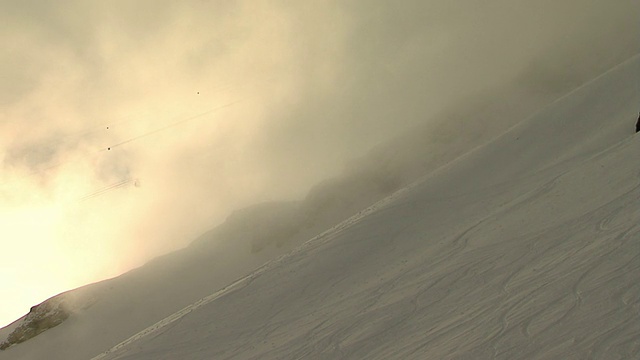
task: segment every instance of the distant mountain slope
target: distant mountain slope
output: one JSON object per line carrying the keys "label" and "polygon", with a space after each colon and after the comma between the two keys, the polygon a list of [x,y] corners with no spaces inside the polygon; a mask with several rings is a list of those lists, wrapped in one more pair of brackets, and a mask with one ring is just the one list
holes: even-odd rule
{"label": "distant mountain slope", "polygon": [[[261,204],[235,213],[223,224],[195,241],[189,248],[167,255],[120,277],[62,294],[69,318],[36,337],[0,352],[0,359],[86,359],[100,353],[180,309],[219,290],[272,259],[297,248],[296,254],[262,269],[253,286],[237,290],[244,295],[235,309],[228,293],[213,303],[233,313],[209,312],[211,304],[172,324],[172,329],[194,317],[202,317],[204,323],[233,320],[245,331],[261,321],[276,332],[272,334],[256,329],[255,334],[278,343],[284,336],[299,342],[287,353],[323,357],[322,340],[304,342],[295,326],[295,320],[315,325],[320,335],[356,332],[340,346],[357,340],[362,349],[344,353],[357,354],[379,338],[391,341],[374,330],[402,320],[403,309],[386,304],[392,311],[381,320],[364,311],[370,305],[377,309],[374,297],[389,296],[417,307],[419,302],[411,300],[411,291],[424,290],[425,296],[441,296],[403,278],[401,273],[429,283],[428,275],[439,279],[444,286],[459,275],[446,273],[460,267],[467,270],[470,250],[478,246],[482,258],[495,262],[495,271],[514,272],[513,266],[527,267],[511,256],[520,256],[523,262],[534,254],[525,249],[538,248],[525,240],[552,225],[561,228],[574,213],[567,211],[568,195],[578,197],[620,185],[613,191],[605,191],[594,199],[622,206],[619,216],[637,220],[628,203],[618,203],[614,196],[634,180],[615,164],[599,164],[616,175],[600,174],[584,187],[563,187],[556,184],[574,184],[578,169],[590,163],[594,155],[630,136],[639,98],[632,79],[639,62],[636,58],[575,92],[476,151],[449,163],[492,137],[500,126],[475,135],[471,130],[447,141],[418,132],[378,150],[370,158],[359,161],[348,176],[327,182],[313,190],[303,202]],[[158,350],[169,358],[196,358],[214,353],[237,353],[240,359],[250,355],[237,341],[250,342],[261,359],[285,354],[289,345],[283,345],[274,353],[238,329],[214,338],[206,337],[202,322],[191,331],[187,328],[163,341],[166,347],[146,343],[154,336],[139,340],[143,359]],[[399,193],[383,208],[372,208],[301,249],[298,245],[383,197],[442,165],[447,164],[419,185]],[[0,331],[0,344],[20,325],[34,324],[29,316]],[[484,310],[497,312],[507,305],[488,295]],[[277,316],[264,306],[288,316],[273,323],[259,316]],[[502,252],[490,253],[494,242],[512,244]],[[349,331],[347,318],[357,324],[372,320],[372,330],[356,325]],[[628,139],[622,148],[611,154],[625,156],[633,144]],[[420,322],[408,339],[425,335],[425,328]],[[468,274],[489,268],[491,264],[477,262],[477,268],[468,268]],[[623,220],[606,215],[602,220],[603,227]],[[335,258],[316,252],[324,246],[331,249],[328,254],[337,253]],[[307,266],[300,268],[289,264],[294,258]],[[178,346],[175,341],[193,344],[196,348]],[[444,314],[438,319],[460,325]],[[278,276],[282,278],[269,285],[263,281]],[[548,194],[554,194],[557,201],[549,206]],[[475,115],[487,117],[497,113],[493,110]],[[625,299],[633,304],[633,287]],[[584,201],[585,212],[595,203]],[[433,284],[439,293],[450,291]],[[626,159],[617,159],[628,166],[634,164]],[[326,300],[322,305],[308,296]],[[499,265],[512,260],[510,267]],[[394,291],[404,282],[403,291]],[[506,118],[502,124],[515,122]],[[134,351],[128,346],[123,353]],[[319,268],[325,275],[313,272]]]}
{"label": "distant mountain slope", "polygon": [[510,125],[548,102],[554,95],[530,96],[526,93],[502,92],[494,96],[490,93],[429,121],[422,127],[414,128],[403,137],[381,145],[366,156],[352,162],[341,177],[324,181],[313,189],[303,201],[259,204],[233,213],[226,222],[195,240],[188,248],[166,255],[120,277],[67,292],[46,301],[35,309],[45,309],[63,304],[61,316],[48,317],[37,311],[0,330],[0,347],[8,350],[0,352],[0,358],[39,359],[85,359],[112,346],[182,308],[248,274],[266,262],[285,253],[357,212],[496,136]]}
{"label": "distant mountain slope", "polygon": [[574,358],[627,359],[640,357],[640,209],[637,205],[640,194],[640,137],[632,135],[640,98],[636,75],[640,65],[638,56],[554,103],[548,108],[505,132],[502,136],[434,172],[420,182],[397,193],[223,291],[163,322],[153,331],[99,357],[103,359],[281,359],[285,358],[450,359],[565,359]]}

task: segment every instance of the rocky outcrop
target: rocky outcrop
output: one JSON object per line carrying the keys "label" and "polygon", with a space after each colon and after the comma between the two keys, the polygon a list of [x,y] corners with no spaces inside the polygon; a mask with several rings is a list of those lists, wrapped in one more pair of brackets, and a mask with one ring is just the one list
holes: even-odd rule
{"label": "rocky outcrop", "polygon": [[52,328],[62,323],[70,316],[71,312],[66,303],[63,295],[59,295],[31,308],[29,313],[21,320],[21,324],[14,329],[8,336],[4,342],[0,343],[0,350],[4,350],[14,345],[28,340],[47,330]]}

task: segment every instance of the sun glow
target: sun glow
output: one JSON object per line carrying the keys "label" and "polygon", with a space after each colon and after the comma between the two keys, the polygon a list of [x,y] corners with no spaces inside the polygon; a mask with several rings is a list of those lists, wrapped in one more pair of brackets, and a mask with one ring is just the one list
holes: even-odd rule
{"label": "sun glow", "polygon": [[[301,198],[315,182],[339,174],[345,163],[401,130],[448,112],[451,105],[463,115],[476,102],[475,96],[509,80],[522,79],[537,92],[546,89],[545,78],[580,79],[589,66],[586,54],[609,54],[614,59],[606,33],[625,34],[617,56],[638,52],[634,32],[626,30],[636,23],[635,12],[594,1],[586,11],[557,13],[568,1],[530,2],[530,6],[510,7],[512,19],[500,12],[513,0],[501,0],[488,7],[472,1],[365,2],[325,2],[241,0],[168,2],[160,7],[153,1],[71,2],[15,1],[0,12],[0,21],[9,26],[0,35],[6,55],[0,68],[0,198],[0,327],[20,317],[32,306],[60,292],[123,273],[159,255],[182,247],[223,220],[234,210],[260,202]],[[604,24],[609,15],[617,25],[608,29],[590,24]],[[584,41],[574,41],[571,34],[581,34],[585,25]],[[540,22],[548,14],[555,14],[543,27]],[[541,56],[548,47],[557,57]],[[596,14],[612,12],[600,22]]]}
{"label": "sun glow", "polygon": [[29,308],[57,294],[116,274],[123,269],[114,255],[111,243],[104,240],[117,234],[102,223],[99,218],[111,219],[112,208],[105,208],[100,212],[100,202],[82,201],[82,196],[99,184],[89,176],[87,164],[80,159],[68,158],[62,164],[49,172],[31,173],[15,169],[2,174],[0,192],[0,228],[2,232],[2,251],[0,255],[0,271],[3,280],[2,303],[0,310],[0,326],[6,325],[28,312]]}
{"label": "sun glow", "polygon": [[68,289],[72,286],[77,285],[82,276],[73,276],[69,268],[73,262],[69,258],[69,253],[74,251],[66,247],[59,242],[56,235],[62,214],[57,206],[50,204],[32,204],[34,205],[9,209],[0,209],[0,226],[3,230],[3,248],[0,257],[0,271],[3,275],[3,290],[14,292],[11,296],[3,296],[2,308],[0,306],[0,324],[5,324],[16,319],[28,310],[25,304],[32,304],[36,298],[42,301],[51,296]]}

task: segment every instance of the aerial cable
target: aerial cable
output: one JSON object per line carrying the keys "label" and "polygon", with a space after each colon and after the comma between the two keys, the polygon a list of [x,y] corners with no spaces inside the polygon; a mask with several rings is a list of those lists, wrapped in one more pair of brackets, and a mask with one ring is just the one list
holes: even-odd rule
{"label": "aerial cable", "polygon": [[[246,100],[239,100],[234,102],[223,105],[189,117],[165,126],[131,138],[104,148],[102,148],[96,151],[97,153],[113,149],[114,148],[154,134],[193,120],[197,119],[206,115],[241,102]],[[47,171],[55,168],[75,160],[68,160],[64,161],[61,161],[33,171],[26,175],[30,177]],[[129,122],[133,119],[129,119],[114,123],[111,124],[103,127],[107,129],[115,124]],[[83,135],[85,135],[97,131],[84,132]]]}
{"label": "aerial cable", "polygon": [[104,194],[109,192],[123,187],[136,182],[136,181],[137,180],[129,178],[131,179],[125,179],[102,188],[98,190],[86,195],[81,197],[80,200],[82,201],[90,199]]}
{"label": "aerial cable", "polygon": [[102,149],[99,151],[107,151],[119,146],[147,137],[166,130],[186,123],[200,118],[204,116],[225,108],[232,106],[246,100],[239,100],[234,102],[223,105],[195,115],[189,117],[173,123],[169,124],[165,126],[131,138]]}

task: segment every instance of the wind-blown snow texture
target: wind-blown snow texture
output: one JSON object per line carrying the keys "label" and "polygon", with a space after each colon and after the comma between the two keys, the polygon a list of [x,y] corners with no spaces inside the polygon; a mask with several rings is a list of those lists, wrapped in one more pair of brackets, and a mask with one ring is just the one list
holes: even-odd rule
{"label": "wind-blown snow texture", "polygon": [[[632,135],[640,100],[637,86],[638,56],[570,94],[496,138],[314,238],[234,283],[232,277],[273,257],[281,249],[266,247],[248,262],[234,263],[221,254],[216,265],[198,263],[194,252],[181,252],[114,280],[83,289],[87,299],[100,298],[94,305],[40,336],[0,353],[2,359],[72,358],[117,359],[326,359],[349,358],[384,359],[623,359],[640,358],[640,162],[640,137]],[[68,350],[75,329],[98,335],[103,326],[105,337],[95,336]],[[308,237],[315,231],[306,232],[285,223],[273,235]],[[145,311],[130,312],[127,324],[110,322],[110,317],[136,308],[133,303],[146,305]],[[174,314],[186,298],[197,296],[203,299]],[[301,216],[285,206],[271,216]],[[161,287],[179,296],[156,298]],[[213,278],[214,267],[235,269]],[[220,254],[234,251],[221,245]],[[216,235],[228,236],[223,227]]]}

